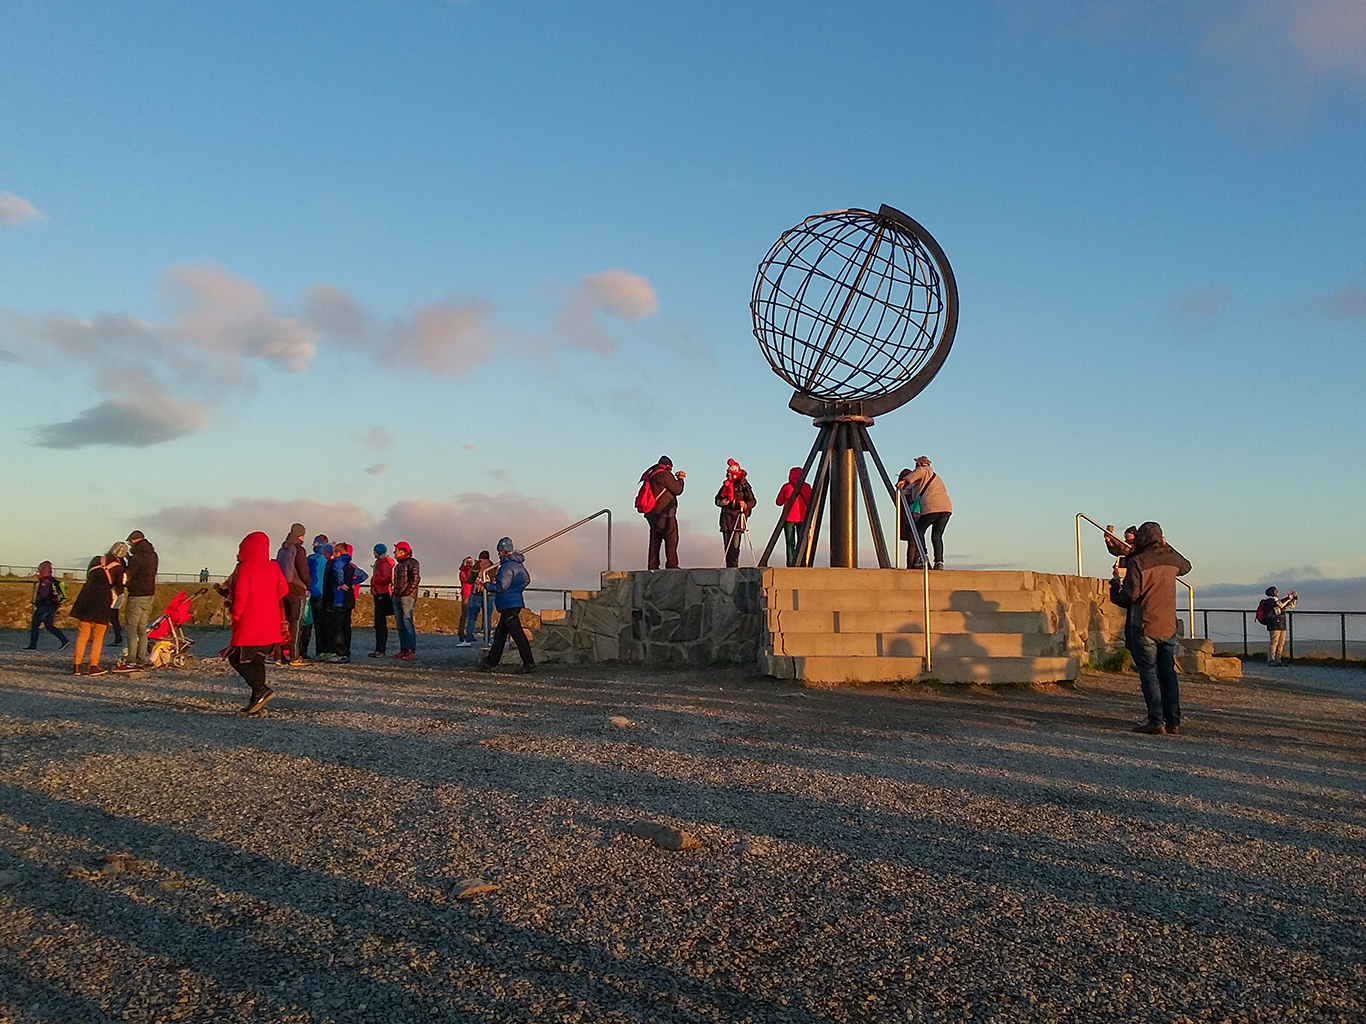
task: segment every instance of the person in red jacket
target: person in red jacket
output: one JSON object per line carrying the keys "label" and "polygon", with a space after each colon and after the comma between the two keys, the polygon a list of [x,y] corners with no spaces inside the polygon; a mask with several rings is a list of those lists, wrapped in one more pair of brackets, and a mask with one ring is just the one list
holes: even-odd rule
{"label": "person in red jacket", "polygon": [[806,483],[800,483],[803,472],[802,467],[793,467],[789,474],[789,482],[780,489],[775,502],[778,506],[787,506],[787,511],[784,520],[787,566],[795,566],[797,559],[800,527],[805,517],[807,506],[811,496],[811,486]]}
{"label": "person in red jacket", "polygon": [[371,580],[371,592],[374,604],[374,617],[375,649],[368,655],[373,658],[383,657],[387,653],[388,619],[394,616],[392,589],[395,561],[387,552],[387,545],[380,543],[373,547],[375,558]]}
{"label": "person in red jacket", "polygon": [[232,632],[226,658],[251,689],[251,698],[243,713],[257,713],[275,694],[266,686],[266,660],[274,648],[285,640],[288,628],[282,604],[290,589],[277,562],[270,557],[270,542],[266,533],[257,531],[247,535],[239,545],[238,564],[231,580],[231,604]]}

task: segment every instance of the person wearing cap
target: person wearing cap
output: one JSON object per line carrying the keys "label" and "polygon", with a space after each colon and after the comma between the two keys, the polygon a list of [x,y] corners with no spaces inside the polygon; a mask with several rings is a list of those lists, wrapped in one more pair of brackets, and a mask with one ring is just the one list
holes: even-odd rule
{"label": "person wearing cap", "polygon": [[1265,598],[1260,604],[1258,618],[1266,627],[1269,633],[1269,640],[1267,665],[1284,665],[1283,653],[1286,638],[1287,622],[1286,612],[1295,607],[1298,600],[1297,591],[1291,590],[1284,599],[1278,598],[1278,589],[1273,586],[1266,588]]}
{"label": "person wearing cap", "polygon": [[952,512],[952,505],[943,482],[931,468],[931,459],[922,455],[915,460],[915,470],[903,469],[899,475],[897,486],[903,493],[899,538],[907,542],[907,565],[912,568],[920,568],[919,560],[911,535],[912,528],[919,534],[921,549],[927,549],[926,535],[932,530],[932,541],[934,552],[934,569],[943,570],[943,534]]}
{"label": "person wearing cap", "polygon": [[683,492],[686,473],[681,471],[674,475],[672,460],[666,455],[661,455],[655,464],[642,475],[641,480],[648,483],[654,495],[654,507],[644,515],[650,528],[647,566],[649,570],[657,570],[660,566],[660,544],[665,548],[665,568],[678,568],[677,548],[678,542],[677,499]]}
{"label": "person wearing cap", "polygon": [[370,584],[370,588],[374,606],[374,619],[375,649],[368,655],[373,658],[382,657],[387,653],[388,619],[393,617],[395,611],[392,594],[395,560],[387,554],[387,545],[378,542],[373,549],[375,557]]}
{"label": "person wearing cap", "polygon": [[135,530],[128,536],[129,558],[126,580],[125,626],[128,640],[127,653],[122,663],[116,666],[116,671],[146,670],[149,666],[147,634],[154,600],[158,560],[157,552],[141,530]]}
{"label": "person wearing cap", "polygon": [[521,673],[535,672],[535,665],[529,643],[519,617],[524,606],[523,590],[531,583],[531,577],[524,564],[524,556],[516,551],[512,540],[505,536],[497,544],[499,563],[497,574],[485,587],[494,597],[499,617],[488,654],[480,661],[479,666],[483,671],[491,671],[500,661],[507,639],[511,636],[522,658],[522,664],[517,671]]}
{"label": "person wearing cap", "polygon": [[1159,524],[1150,521],[1140,525],[1135,535],[1133,552],[1125,558],[1124,578],[1113,577],[1110,582],[1110,598],[1113,603],[1130,611],[1130,627],[1135,644],[1132,650],[1147,713],[1146,721],[1134,726],[1134,732],[1155,735],[1179,733],[1181,718],[1178,680],[1175,665],[1177,643],[1176,580],[1192,570],[1189,561],[1167,543]]}
{"label": "person wearing cap", "polygon": [[303,662],[300,635],[303,606],[311,591],[311,573],[304,547],[305,526],[295,522],[290,529],[289,535],[283,540],[275,558],[290,589],[283,600],[283,607],[289,627],[289,640],[281,658],[282,663],[299,664]]}
{"label": "person wearing cap", "polygon": [[400,541],[395,546],[396,563],[394,569],[392,587],[395,609],[396,626],[399,635],[400,651],[392,657],[403,660],[413,660],[416,656],[415,612],[421,576],[419,562],[413,555],[411,545],[405,541]]}
{"label": "person wearing cap", "polygon": [[729,458],[725,478],[715,498],[715,504],[720,508],[719,527],[723,540],[726,567],[738,567],[741,541],[747,530],[748,516],[757,503],[746,473],[736,460]]}

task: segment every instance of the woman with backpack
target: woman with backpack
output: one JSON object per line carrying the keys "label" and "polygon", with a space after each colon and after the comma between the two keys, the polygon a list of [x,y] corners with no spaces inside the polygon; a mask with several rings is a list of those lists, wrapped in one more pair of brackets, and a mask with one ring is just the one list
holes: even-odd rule
{"label": "woman with backpack", "polygon": [[40,628],[44,628],[59,640],[59,651],[70,642],[63,631],[55,626],[55,615],[61,604],[65,602],[66,595],[63,583],[54,576],[51,561],[44,561],[39,565],[38,576],[31,595],[32,612],[31,617],[30,642],[24,650],[37,650]]}
{"label": "woman with backpack", "polygon": [[719,527],[723,540],[726,568],[738,567],[741,540],[747,531],[747,519],[757,502],[744,470],[736,460],[729,459],[726,476],[715,498],[715,504],[720,508]]}

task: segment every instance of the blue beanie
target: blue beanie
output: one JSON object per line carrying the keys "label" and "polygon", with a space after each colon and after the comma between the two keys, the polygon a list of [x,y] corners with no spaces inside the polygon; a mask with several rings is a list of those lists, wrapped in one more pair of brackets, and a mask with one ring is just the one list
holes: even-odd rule
{"label": "blue beanie", "polygon": [[326,543],[321,546],[321,552],[326,555],[334,553],[334,544]]}
{"label": "blue beanie", "polygon": [[497,544],[497,549],[500,553],[507,552],[512,552],[514,549],[513,541],[508,537],[503,537]]}
{"label": "blue beanie", "polygon": [[387,545],[380,543],[375,545],[373,550],[376,555],[383,555],[387,553]]}

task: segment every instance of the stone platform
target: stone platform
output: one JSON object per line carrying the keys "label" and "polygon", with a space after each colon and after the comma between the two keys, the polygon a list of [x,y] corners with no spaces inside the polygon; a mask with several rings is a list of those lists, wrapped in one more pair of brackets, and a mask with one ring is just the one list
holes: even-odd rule
{"label": "stone platform", "polygon": [[[539,661],[579,663],[614,661],[678,665],[757,664],[766,675],[818,684],[927,680],[991,683],[1059,682],[1074,679],[1084,663],[1102,661],[1122,649],[1124,613],[1108,601],[1108,580],[1024,571],[939,571],[930,573],[929,669],[925,664],[927,647],[922,573],[902,570],[806,568],[737,569],[604,572],[599,591],[576,592],[568,612],[546,611],[532,641]],[[1201,644],[1184,650],[1181,669],[1228,677],[1238,674],[1231,659],[1213,659]]]}

